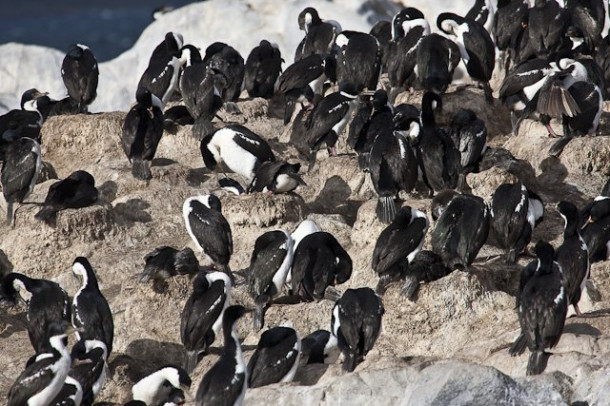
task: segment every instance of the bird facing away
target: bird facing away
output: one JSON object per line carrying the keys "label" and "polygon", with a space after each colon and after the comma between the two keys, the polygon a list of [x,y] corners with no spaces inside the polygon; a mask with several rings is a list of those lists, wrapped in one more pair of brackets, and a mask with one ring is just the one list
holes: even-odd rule
{"label": "bird facing away", "polygon": [[548,348],[552,348],[558,343],[562,333],[566,317],[568,305],[568,297],[563,281],[561,267],[554,259],[554,249],[548,242],[540,241],[535,246],[536,259],[523,269],[520,282],[520,290],[518,294],[518,312],[521,334],[510,349],[509,353],[514,356],[523,353],[526,346],[531,351],[526,372],[528,376],[542,373],[545,369],[548,356],[544,350]]}
{"label": "bird facing away", "polygon": [[428,221],[425,213],[414,208],[407,206],[400,209],[392,223],[385,228],[378,237],[373,254],[372,261],[372,267],[379,276],[379,281],[376,290],[376,294],[382,294],[389,283],[397,279],[407,271],[410,263],[422,248],[428,227]]}
{"label": "bird facing away", "polygon": [[62,63],[61,73],[63,81],[68,91],[68,95],[78,103],[79,109],[83,113],[87,112],[87,106],[91,104],[96,98],[99,73],[97,61],[93,53],[86,45],[76,44],[70,47]]}
{"label": "bird facing away", "polygon": [[183,216],[188,233],[197,247],[218,269],[230,275],[229,263],[233,250],[233,244],[231,228],[225,217],[222,215],[220,199],[214,195],[203,195],[187,198],[183,205]]}
{"label": "bird facing away", "polygon": [[244,87],[250,97],[254,97],[271,98],[274,93],[275,84],[281,72],[282,57],[279,48],[275,45],[266,40],[261,40],[258,46],[253,49],[246,60],[245,64]]}
{"label": "bird facing away", "polygon": [[193,291],[182,311],[180,332],[181,340],[187,351],[185,368],[188,373],[192,373],[197,364],[199,353],[205,353],[219,335],[222,324],[223,313],[230,303],[231,279],[224,272],[200,272],[193,280]]}
{"label": "bird facing away", "polygon": [[304,236],[294,251],[291,274],[291,282],[292,294],[296,294],[304,301],[320,300],[326,298],[337,300],[336,292],[332,292],[329,287],[344,283],[352,276],[352,261],[349,255],[332,234],[319,231]]}
{"label": "bird facing away", "polygon": [[301,341],[296,331],[289,327],[283,327],[274,327],[264,332],[261,336],[256,349],[247,366],[248,387],[253,388],[260,387],[280,382],[291,382],[295,375],[298,367],[301,349]]}
{"label": "bird facing away", "polygon": [[135,178],[143,180],[151,179],[150,166],[156,152],[158,145],[163,134],[163,119],[162,104],[160,100],[146,88],[140,87],[136,93],[136,103],[127,114],[123,125],[122,146],[124,151],[132,165],[132,173]]}
{"label": "bird facing away", "polygon": [[26,137],[22,137],[10,143],[6,149],[5,160],[1,172],[0,179],[2,184],[3,194],[7,204],[7,224],[14,225],[14,220],[15,212],[13,208],[14,203],[22,203],[25,199],[33,190],[42,168],[41,148],[37,141]]}
{"label": "bird facing away", "polygon": [[248,274],[248,290],[256,305],[256,314],[254,318],[254,328],[257,332],[261,329],[264,323],[264,313],[267,306],[272,299],[281,292],[283,284],[284,284],[293,259],[293,241],[289,233],[282,229],[266,232],[257,238],[251,258]]}
{"label": "bird facing away", "polygon": [[331,331],[338,341],[338,346],[344,356],[343,370],[351,373],[373,347],[381,331],[382,318],[385,311],[380,297],[372,289],[368,288],[350,289],[346,290],[342,297],[337,301],[332,311],[331,326]]}

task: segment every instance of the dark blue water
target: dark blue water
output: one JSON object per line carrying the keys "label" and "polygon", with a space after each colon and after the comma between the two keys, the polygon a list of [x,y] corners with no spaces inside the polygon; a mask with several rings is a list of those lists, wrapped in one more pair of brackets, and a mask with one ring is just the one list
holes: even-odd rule
{"label": "dark blue water", "polygon": [[74,43],[80,43],[90,47],[100,62],[114,58],[131,47],[143,31],[152,21],[152,12],[157,7],[163,5],[178,7],[194,2],[191,0],[161,0],[157,1],[133,0],[0,0],[0,43],[17,42],[52,47],[64,52]]}

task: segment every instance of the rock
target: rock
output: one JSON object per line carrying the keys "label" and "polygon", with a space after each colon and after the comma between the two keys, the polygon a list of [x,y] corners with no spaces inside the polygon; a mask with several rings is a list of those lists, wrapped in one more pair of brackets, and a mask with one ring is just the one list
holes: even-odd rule
{"label": "rock", "polygon": [[606,353],[598,357],[596,361],[580,366],[576,372],[577,376],[574,383],[573,394],[571,399],[574,406],[594,405],[607,403],[610,393],[610,383],[608,380],[608,375],[610,372],[610,353]]}
{"label": "rock", "polygon": [[49,92],[50,97],[57,99],[65,97],[67,93],[61,78],[61,65],[65,54],[55,49],[32,45],[27,45],[15,43],[0,44],[0,52],[3,62],[0,74],[0,115],[11,109],[20,109],[20,103],[23,92],[32,88],[36,88],[42,92]]}
{"label": "rock", "polygon": [[411,404],[416,405],[541,405],[564,405],[568,404],[554,382],[526,380],[519,382],[512,379],[493,368],[457,361],[443,361],[439,362],[423,362],[419,364],[361,371],[336,377],[331,380],[322,381],[313,386],[273,385],[248,391],[246,395],[246,402],[250,405],[268,404],[269,398],[282,404],[293,404],[297,402],[301,404],[332,405],[348,402],[352,405],[365,405],[373,403],[379,405]]}

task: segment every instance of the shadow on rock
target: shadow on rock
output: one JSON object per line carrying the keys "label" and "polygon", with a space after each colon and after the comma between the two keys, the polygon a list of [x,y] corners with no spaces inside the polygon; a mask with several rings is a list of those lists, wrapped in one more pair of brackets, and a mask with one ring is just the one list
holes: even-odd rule
{"label": "shadow on rock", "polygon": [[0,325],[2,326],[0,332],[0,338],[7,338],[18,332],[27,330],[27,324],[26,311],[15,314],[6,314],[0,317]]}
{"label": "shadow on rock", "polygon": [[106,181],[100,186],[98,186],[99,196],[98,200],[104,200],[110,203],[115,200],[117,195],[118,187],[116,183],[112,181]]}
{"label": "shadow on rock", "polygon": [[328,179],[319,194],[314,201],[309,204],[309,211],[313,213],[328,214],[340,214],[346,219],[346,223],[351,226],[355,223],[359,206],[362,202],[349,200],[352,191],[346,181],[339,176],[335,175]]}
{"label": "shadow on rock", "polygon": [[206,175],[210,172],[206,167],[200,168],[189,169],[186,179],[187,184],[192,187],[199,187],[210,177]]}
{"label": "shadow on rock", "polygon": [[129,227],[135,223],[147,223],[153,220],[151,216],[148,212],[144,211],[150,207],[149,203],[141,199],[131,199],[123,203],[117,204],[114,209],[115,213],[119,219],[125,222]]}
{"label": "shadow on rock", "polygon": [[562,164],[558,158],[550,156],[545,159],[540,163],[539,168],[542,172],[536,179],[539,188],[538,191],[547,197],[546,202],[558,202],[564,200],[570,201],[578,206],[583,206],[586,202],[582,192],[576,186],[564,182],[568,175],[568,169]]}
{"label": "shadow on rock", "polygon": [[571,323],[564,326],[563,333],[571,333],[577,335],[582,335],[599,336],[602,334],[600,330],[586,323]]}
{"label": "shadow on rock", "polygon": [[177,163],[177,161],[171,159],[165,158],[154,158],[151,163],[151,166],[160,167],[168,166]]}

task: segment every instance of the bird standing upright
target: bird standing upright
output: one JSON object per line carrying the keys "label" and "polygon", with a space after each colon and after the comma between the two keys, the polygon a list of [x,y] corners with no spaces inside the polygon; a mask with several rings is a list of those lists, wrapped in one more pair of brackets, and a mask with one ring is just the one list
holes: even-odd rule
{"label": "bird standing upright", "polygon": [[163,134],[163,114],[162,110],[163,106],[160,100],[147,89],[140,87],[136,93],[136,103],[127,114],[123,125],[122,146],[125,153],[132,164],[132,173],[135,178],[143,180],[151,179],[150,166],[156,152],[157,147]]}

